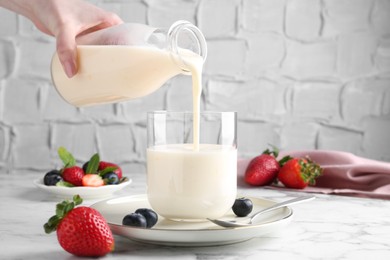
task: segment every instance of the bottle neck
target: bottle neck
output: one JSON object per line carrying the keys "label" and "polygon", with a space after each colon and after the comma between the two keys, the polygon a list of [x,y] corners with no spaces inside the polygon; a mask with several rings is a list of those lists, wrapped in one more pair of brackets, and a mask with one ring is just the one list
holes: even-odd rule
{"label": "bottle neck", "polygon": [[180,20],[176,22],[169,28],[167,36],[168,49],[173,56],[174,60],[183,71],[189,73],[188,65],[182,57],[179,49],[185,49],[199,55],[205,62],[207,55],[207,46],[206,41],[202,33],[199,28],[187,21]]}

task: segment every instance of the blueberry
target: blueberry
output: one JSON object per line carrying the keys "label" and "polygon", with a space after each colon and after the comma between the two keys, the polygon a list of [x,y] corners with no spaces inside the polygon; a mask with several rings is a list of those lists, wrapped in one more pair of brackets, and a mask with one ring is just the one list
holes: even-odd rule
{"label": "blueberry", "polygon": [[55,186],[58,182],[63,180],[62,175],[61,177],[61,172],[57,170],[52,170],[48,172],[47,172],[44,177],[44,184],[48,186]]}
{"label": "blueberry", "polygon": [[138,227],[146,228],[147,226],[147,222],[144,216],[138,213],[132,213],[127,215],[123,218],[122,223],[124,225]]}
{"label": "blueberry", "polygon": [[147,228],[151,228],[152,227],[156,224],[158,220],[158,216],[156,212],[155,213],[152,209],[144,208],[140,208],[135,211],[135,213],[138,213],[144,216],[147,222]]}
{"label": "blueberry", "polygon": [[105,174],[104,173],[103,178],[106,184],[110,185],[113,184],[118,184],[119,182],[119,178],[117,174],[113,172],[109,172]]}
{"label": "blueberry", "polygon": [[233,212],[239,217],[243,217],[248,215],[248,214],[252,212],[253,206],[253,204],[251,200],[247,198],[239,198],[237,199],[236,199],[232,208]]}

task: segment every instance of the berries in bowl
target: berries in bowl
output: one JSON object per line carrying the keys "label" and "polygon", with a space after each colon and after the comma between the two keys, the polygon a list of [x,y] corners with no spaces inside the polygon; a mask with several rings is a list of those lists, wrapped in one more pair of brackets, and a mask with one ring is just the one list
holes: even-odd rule
{"label": "berries in bowl", "polygon": [[57,197],[64,198],[78,194],[86,199],[93,199],[109,197],[114,192],[122,189],[131,183],[130,179],[123,176],[121,167],[115,163],[104,161],[100,161],[100,157],[98,153],[94,154],[90,159],[81,166],[77,165],[76,161],[73,155],[63,147],[58,148],[58,154],[64,165],[59,169],[54,169],[47,172],[42,179],[41,177],[33,182],[37,187],[54,195]]}

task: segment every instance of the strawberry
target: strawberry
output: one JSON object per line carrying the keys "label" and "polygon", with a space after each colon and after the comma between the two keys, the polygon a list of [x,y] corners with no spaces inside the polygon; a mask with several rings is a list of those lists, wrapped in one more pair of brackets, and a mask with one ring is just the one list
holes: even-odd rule
{"label": "strawberry", "polygon": [[74,185],[75,186],[82,186],[82,180],[85,174],[84,173],[83,169],[77,166],[71,166],[73,167],[64,168],[62,171],[62,177],[64,180],[65,181]]}
{"label": "strawberry", "polygon": [[122,179],[122,170],[119,166],[115,164],[110,162],[100,161],[99,164],[98,170],[101,171],[105,170],[106,168],[111,167],[113,169],[115,169],[111,171],[113,172],[117,175],[119,179]]}
{"label": "strawberry", "polygon": [[300,158],[294,158],[287,161],[280,170],[277,177],[279,181],[283,183],[285,187],[291,188],[302,189],[309,185],[315,185],[315,179],[322,174],[322,168],[317,164],[307,158],[304,159]]}
{"label": "strawberry", "polygon": [[76,165],[76,161],[72,154],[65,149],[64,147],[60,147],[58,150],[58,154],[62,161],[64,165],[64,166],[61,171],[61,175],[64,181],[71,184],[70,185],[78,186],[82,186],[82,179],[85,173],[84,173],[83,169],[77,166]]}
{"label": "strawberry", "polygon": [[83,200],[77,195],[75,195],[72,202],[67,201],[57,204],[56,211],[56,215],[50,218],[48,222],[44,226],[45,232],[50,233],[56,230],[59,243],[64,250],[77,256],[99,257],[105,255],[114,249],[114,239],[111,231],[106,221],[98,211],[92,208],[83,206],[77,207]]}
{"label": "strawberry", "polygon": [[252,159],[249,164],[246,170],[244,179],[246,183],[251,184],[249,185],[259,186],[271,184],[275,180],[279,170],[280,170],[280,166],[278,161],[275,158],[279,155],[277,150],[271,152],[268,148],[260,155]]}
{"label": "strawberry", "polygon": [[82,179],[82,185],[85,186],[96,187],[103,186],[105,184],[103,179],[100,175],[96,174],[85,174]]}

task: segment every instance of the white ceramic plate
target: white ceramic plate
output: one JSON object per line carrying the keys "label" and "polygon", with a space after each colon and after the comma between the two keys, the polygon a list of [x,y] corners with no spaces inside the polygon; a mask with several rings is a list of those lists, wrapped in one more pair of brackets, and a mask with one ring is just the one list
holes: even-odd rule
{"label": "white ceramic plate", "polygon": [[74,195],[79,194],[82,198],[87,200],[90,199],[101,199],[110,197],[115,192],[121,190],[132,182],[131,178],[127,181],[116,185],[106,185],[99,187],[66,187],[48,186],[44,185],[42,177],[41,179],[36,179],[33,183],[40,189],[59,198],[66,199],[71,199]]}
{"label": "white ceramic plate", "polygon": [[[168,220],[160,216],[156,225],[150,229],[140,228],[121,225],[123,217],[139,208],[151,208],[148,202],[146,195],[136,195],[109,199],[95,203],[91,206],[99,211],[106,219],[113,233],[136,241],[154,244],[176,246],[210,246],[228,244],[244,241],[255,237],[259,237],[265,234],[276,231],[283,228],[291,221],[293,213],[292,209],[288,207],[282,208],[265,214],[256,221],[253,226],[233,228],[226,228],[220,227],[208,221],[202,222],[181,222]],[[273,201],[257,198],[250,197],[254,205],[253,213],[276,203]],[[224,218],[228,219],[232,219],[236,218],[233,212],[229,212]]]}

